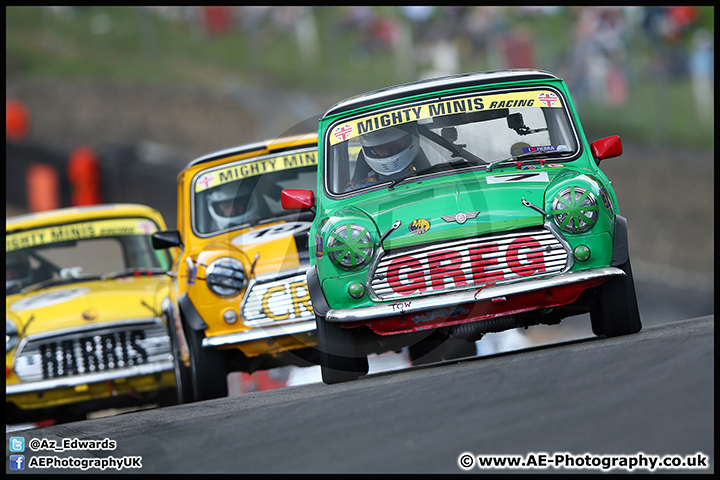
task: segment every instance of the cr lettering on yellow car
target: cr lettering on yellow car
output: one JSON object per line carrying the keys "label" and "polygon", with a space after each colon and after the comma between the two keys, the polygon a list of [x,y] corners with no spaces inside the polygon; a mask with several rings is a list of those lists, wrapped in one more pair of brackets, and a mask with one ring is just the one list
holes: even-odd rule
{"label": "cr lettering on yellow car", "polygon": [[8,218],[6,224],[6,422],[11,423],[49,419],[64,420],[83,419],[88,412],[99,409],[153,403],[176,404],[176,396],[171,345],[167,324],[162,315],[163,305],[169,302],[170,282],[166,272],[172,263],[171,252],[152,249],[151,234],[167,228],[159,212],[144,205],[115,204],[62,209]]}
{"label": "cr lettering on yellow car", "polygon": [[180,247],[181,251],[172,268],[173,285],[170,306],[171,332],[175,351],[178,395],[185,403],[228,395],[227,374],[233,371],[249,372],[288,365],[306,366],[317,362],[315,317],[305,279],[308,264],[308,233],[314,214],[306,209],[285,210],[280,202],[283,189],[317,189],[317,135],[313,133],[244,145],[209,154],[192,161],[178,176],[177,229],[153,234],[153,245],[158,249]]}

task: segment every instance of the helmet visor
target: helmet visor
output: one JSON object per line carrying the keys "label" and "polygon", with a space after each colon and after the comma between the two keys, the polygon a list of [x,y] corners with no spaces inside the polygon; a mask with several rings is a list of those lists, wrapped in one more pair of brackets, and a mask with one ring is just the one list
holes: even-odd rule
{"label": "helmet visor", "polygon": [[385,144],[373,146],[367,146],[363,147],[365,154],[373,158],[385,158],[393,156],[408,148],[412,143],[413,138],[409,135],[405,135],[405,136]]}
{"label": "helmet visor", "polygon": [[211,203],[211,207],[216,214],[221,217],[234,217],[245,213],[249,199],[249,196],[239,196],[228,199],[212,201]]}

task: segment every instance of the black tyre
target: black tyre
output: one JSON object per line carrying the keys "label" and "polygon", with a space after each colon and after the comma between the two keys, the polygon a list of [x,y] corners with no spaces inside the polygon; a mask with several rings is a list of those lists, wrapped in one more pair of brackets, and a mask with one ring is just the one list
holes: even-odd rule
{"label": "black tyre", "polygon": [[223,354],[217,350],[202,347],[203,332],[192,330],[186,322],[182,322],[188,344],[191,361],[191,370],[190,374],[192,386],[193,401],[200,401],[228,396],[227,377],[228,372],[226,360]]}
{"label": "black tyre", "polygon": [[195,401],[193,391],[192,385],[191,368],[186,366],[182,360],[177,328],[182,328],[181,324],[177,326],[174,317],[170,312],[166,312],[166,317],[168,320],[168,326],[171,343],[176,383],[176,397],[177,404],[191,403]]}
{"label": "black tyre", "polygon": [[410,360],[413,366],[423,365],[468,357],[474,357],[477,352],[475,342],[470,342],[460,339],[445,339],[435,334],[431,335],[415,344],[408,347]]}
{"label": "black tyre", "polygon": [[355,338],[356,332],[352,329],[345,329],[331,323],[326,322],[323,317],[316,317],[318,337],[318,347],[320,354],[321,375],[324,383],[330,384],[340,383],[355,380],[368,372],[369,367],[367,357],[364,353],[360,352]]}
{"label": "black tyre", "polygon": [[639,332],[642,327],[636,296],[630,260],[619,267],[627,274],[621,277],[616,277],[600,286],[597,292],[598,296],[598,303],[596,309],[591,314],[592,331],[597,336],[615,337]]}

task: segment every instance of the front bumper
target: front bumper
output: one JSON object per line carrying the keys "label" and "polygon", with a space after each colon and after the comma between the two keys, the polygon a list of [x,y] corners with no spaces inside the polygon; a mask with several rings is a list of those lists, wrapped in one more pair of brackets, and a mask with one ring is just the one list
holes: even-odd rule
{"label": "front bumper", "polygon": [[613,267],[605,267],[596,269],[564,273],[550,277],[492,286],[424,297],[417,297],[406,300],[352,309],[330,309],[325,316],[326,321],[349,327],[367,325],[376,333],[383,335],[409,332],[468,322],[505,315],[569,304],[576,300],[583,290],[596,287],[615,276],[626,274],[620,269]]}
{"label": "front bumper", "polygon": [[149,364],[145,364],[123,369],[84,375],[65,377],[55,379],[33,382],[10,384],[6,384],[6,396],[65,388],[71,388],[96,383],[156,374],[164,372],[173,371],[173,361],[168,361]]}
{"label": "front bumper", "polygon": [[202,340],[202,347],[220,347],[230,345],[283,336],[300,334],[314,331],[316,328],[316,323],[313,317],[313,320],[271,326],[257,327],[249,330],[211,337],[207,337]]}

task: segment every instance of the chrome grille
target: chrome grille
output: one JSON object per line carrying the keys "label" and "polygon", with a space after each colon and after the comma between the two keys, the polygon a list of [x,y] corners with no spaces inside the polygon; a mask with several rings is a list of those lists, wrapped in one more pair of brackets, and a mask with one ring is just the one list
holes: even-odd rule
{"label": "chrome grille", "polygon": [[253,280],[249,286],[241,308],[245,324],[252,327],[314,319],[314,312],[311,305],[309,293],[304,272],[303,273],[267,281],[260,279]]}
{"label": "chrome grille", "polygon": [[381,301],[410,296],[425,295],[478,287],[490,284],[537,277],[563,271],[568,265],[569,258],[568,250],[550,230],[534,228],[470,238],[387,253],[380,257],[370,283],[371,295]]}
{"label": "chrome grille", "polygon": [[118,371],[143,365],[172,360],[170,341],[167,329],[161,321],[143,321],[141,322],[122,322],[96,327],[28,338],[19,348],[15,361],[15,370],[19,378],[24,382],[32,382]]}

